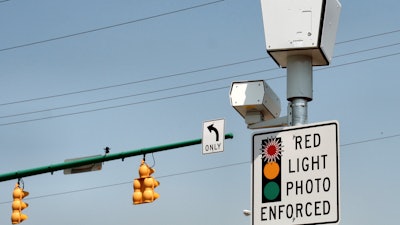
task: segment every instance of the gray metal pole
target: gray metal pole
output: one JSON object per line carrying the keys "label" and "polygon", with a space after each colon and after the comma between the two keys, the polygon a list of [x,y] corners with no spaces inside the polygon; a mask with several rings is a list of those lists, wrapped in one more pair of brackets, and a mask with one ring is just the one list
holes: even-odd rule
{"label": "gray metal pole", "polygon": [[288,112],[288,116],[292,118],[288,120],[292,122],[288,125],[294,126],[298,125],[307,124],[308,120],[308,110],[307,102],[312,100],[313,97],[312,60],[311,56],[301,55],[294,55],[288,57],[287,66],[287,100],[290,101],[289,106],[291,113]]}

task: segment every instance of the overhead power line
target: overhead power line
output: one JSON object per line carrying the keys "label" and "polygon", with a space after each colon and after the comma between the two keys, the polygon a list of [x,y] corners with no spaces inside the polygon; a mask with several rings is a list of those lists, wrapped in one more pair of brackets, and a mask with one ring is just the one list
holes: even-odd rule
{"label": "overhead power line", "polygon": [[338,67],[341,67],[354,64],[362,63],[364,62],[376,60],[395,56],[400,55],[400,52],[395,53],[389,54],[388,54],[380,56],[364,59],[351,62],[336,65],[332,65],[328,67],[318,68],[320,69],[316,69],[313,71],[318,71],[323,70],[330,69]]}
{"label": "overhead power line", "polygon": [[[55,196],[75,193],[93,190],[111,187],[123,185],[130,184],[133,182],[131,181],[126,181],[128,182],[123,182],[93,187],[75,190],[63,192],[44,195],[26,198],[27,199],[38,199],[42,198]],[[181,172],[157,177],[157,179],[161,179],[176,176],[184,175],[188,174],[197,173],[213,170],[219,169],[236,166],[249,163],[249,161],[244,161],[246,162],[241,162],[229,164],[218,166],[200,169],[188,171]],[[0,202],[0,204],[12,203],[11,202],[13,201],[8,201],[4,202]]]}
{"label": "overhead power line", "polygon": [[[215,88],[192,92],[186,93],[170,96],[141,101],[112,106],[105,107],[77,112],[61,114],[53,116],[50,116],[32,119],[23,120],[11,122],[1,123],[0,126],[4,126],[17,124],[36,121],[44,120],[75,115],[94,112],[99,111],[118,108],[129,106],[146,103],[164,100],[192,95],[203,93],[220,90],[229,88],[229,86],[219,87]],[[331,66],[317,69],[314,71],[318,71],[327,69],[331,69],[355,64],[375,60],[395,56],[400,55],[400,52],[396,52],[398,53],[389,54],[381,56],[364,59],[360,60]],[[274,77],[268,79],[277,79],[287,77],[283,75],[283,76]],[[246,73],[246,75],[255,74],[253,73],[265,72],[263,71],[257,71],[250,73]],[[243,74],[239,76],[245,76]],[[49,110],[44,110],[47,111]],[[10,117],[12,116],[7,116]]]}
{"label": "overhead power line", "polygon": [[[94,91],[102,90],[136,84],[152,81],[170,78],[210,70],[242,64],[266,59],[269,57],[261,57],[258,58],[241,61],[220,65],[182,72],[151,78],[135,81],[96,88],[77,91],[60,94],[41,97],[28,99],[17,101],[4,103],[0,103],[0,106],[12,105],[13,104],[28,102],[47,99],[77,94]],[[245,74],[233,76],[201,82],[174,87],[141,93],[123,96],[95,101],[71,105],[29,112],[14,114],[10,115],[0,116],[0,119],[25,115],[49,111],[69,108],[93,104],[97,103],[110,101],[127,98],[170,90],[212,82],[223,80],[235,77],[239,77],[256,73],[260,73],[258,72],[252,72],[249,74]],[[400,42],[395,43],[361,50],[342,54],[334,56],[334,58],[337,58],[355,54],[386,48],[395,46],[400,45]],[[265,72],[274,70],[279,68],[270,68],[272,69],[261,70],[260,72]]]}
{"label": "overhead power line", "polygon": [[[219,81],[226,80],[239,77],[247,76],[255,74],[268,72],[271,71],[277,70],[280,68],[272,68],[270,69],[265,69],[248,73],[244,73],[240,74],[226,77],[198,82],[183,85],[166,88],[150,91],[134,94],[105,99],[94,101],[76,104],[65,106],[50,108],[47,109],[28,112],[15,114],[10,115],[0,116],[0,120],[2,118],[7,118],[38,113],[63,109],[76,107],[94,104],[111,101],[134,97],[150,94],[158,93],[173,90],[190,87],[204,84],[211,83]],[[268,80],[280,78],[282,77],[273,77],[275,78],[266,79]]]}
{"label": "overhead power line", "polygon": [[375,138],[369,139],[353,142],[345,144],[340,145],[343,147],[348,147],[346,146],[361,144],[371,142],[378,141],[386,139],[397,138],[395,137],[400,137],[400,134],[396,134],[392,135],[386,136]]}
{"label": "overhead power line", "polygon": [[[166,91],[203,84],[213,82],[229,79],[237,77],[241,77],[270,71],[278,69],[279,68],[271,68],[262,70],[250,72],[222,78],[200,82],[178,86],[146,92],[113,98],[83,103],[59,107],[53,108],[10,115],[0,116],[0,118],[6,118],[19,116],[38,113],[69,108],[93,104],[103,102],[115,100],[125,98]],[[192,95],[225,89],[229,88],[229,86],[224,86],[215,88],[181,94],[158,98],[117,105],[104,107],[76,112],[70,113],[61,114],[52,116],[42,117],[33,119],[21,120],[12,122],[0,123],[0,126],[4,126],[50,119],[69,116],[99,111],[118,108],[140,104],[164,100]],[[396,53],[390,54],[369,58],[351,62],[315,69],[317,71],[336,68],[359,63],[390,57],[400,55],[400,51]],[[266,79],[267,80],[278,79],[286,77],[285,75],[280,75],[282,76],[278,76]]]}
{"label": "overhead power line", "polygon": [[[126,181],[128,182],[123,182],[105,185],[97,186],[86,188],[68,191],[50,194],[31,197],[26,199],[37,199],[56,196],[76,193],[81,192],[94,190],[99,189],[106,188],[123,185],[132,184],[132,181]],[[156,179],[161,179],[171,177],[203,172],[231,167],[237,166],[245,164],[251,163],[251,161],[241,161],[243,162],[238,162],[234,163],[211,167],[200,169],[181,172],[156,177],[158,178]],[[355,145],[372,142],[388,139],[396,138],[400,137],[400,134],[396,134],[392,135],[376,138],[367,139],[359,141],[351,142],[346,144],[342,144],[339,146],[343,147],[346,147],[351,145]],[[5,202],[0,202],[0,204],[7,204],[13,202],[11,201],[3,201]]]}
{"label": "overhead power line", "polygon": [[28,102],[47,99],[61,97],[71,95],[79,94],[89,92],[102,90],[119,87],[147,82],[165,79],[175,77],[181,76],[194,73],[206,71],[216,69],[232,66],[247,63],[265,59],[269,57],[260,57],[262,58],[258,58],[241,61],[226,64],[198,69],[182,72],[156,77],[144,79],[136,81],[129,82],[112,85],[104,86],[96,88],[88,89],[77,91],[53,95],[28,99],[16,101],[3,103],[0,103],[0,106],[3,106],[15,104]]}
{"label": "overhead power line", "polygon": [[338,55],[336,55],[332,58],[336,58],[352,55],[362,53],[370,51],[377,50],[390,47],[393,47],[397,45],[400,45],[400,42],[395,43],[391,44],[375,47],[362,50],[356,51],[351,52]]}
{"label": "overhead power line", "polygon": [[133,20],[116,24],[97,28],[80,32],[75,33],[67,35],[51,38],[39,41],[33,42],[28,43],[14,46],[0,49],[0,52],[5,51],[36,45],[59,40],[69,38],[86,34],[100,31],[118,27],[127,25],[152,19],[178,13],[185,11],[192,10],[198,8],[207,6],[219,3],[225,1],[223,0],[219,0],[211,2],[210,2],[197,5],[172,11],[155,15],[138,19]]}
{"label": "overhead power line", "polygon": [[380,33],[374,34],[367,36],[356,38],[355,38],[348,40],[344,41],[336,42],[336,44],[343,44],[366,39],[373,38],[386,35],[392,34],[400,32],[400,29],[397,30],[396,30]]}
{"label": "overhead power line", "polygon": [[[48,99],[66,96],[84,93],[103,90],[125,86],[147,82],[153,81],[186,75],[188,74],[200,72],[221,68],[252,62],[263,60],[271,57],[266,56],[264,57],[260,57],[252,59],[246,60],[225,64],[209,67],[192,70],[178,73],[155,77],[141,80],[111,85],[94,88],[64,93],[46,96],[26,99],[15,101],[10,102],[0,103],[0,106],[3,106],[28,102]],[[363,50],[357,51],[352,52],[334,56],[336,58],[364,52],[386,48],[395,46],[400,44],[400,42],[391,44],[380,46]],[[394,33],[399,32],[400,30],[393,30],[395,31],[386,32],[348,40],[336,43],[341,44],[360,40]]]}
{"label": "overhead power line", "polygon": [[71,113],[61,114],[53,116],[44,117],[33,119],[24,120],[12,122],[4,123],[0,124],[0,126],[4,126],[23,123],[37,121],[49,119],[57,118],[75,115],[100,111],[111,109],[114,109],[128,106],[146,103],[164,100],[180,97],[186,96],[203,93],[208,92],[215,91],[227,88],[229,87],[219,87],[221,88],[216,88],[199,91],[181,94],[170,96],[158,98],[156,99],[146,100],[130,103],[112,106],[94,109],[76,112]]}

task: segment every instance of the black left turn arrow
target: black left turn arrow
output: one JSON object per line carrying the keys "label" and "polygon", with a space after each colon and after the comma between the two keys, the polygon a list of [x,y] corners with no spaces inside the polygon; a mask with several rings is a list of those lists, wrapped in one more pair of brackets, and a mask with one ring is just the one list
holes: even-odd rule
{"label": "black left turn arrow", "polygon": [[213,131],[215,132],[216,136],[216,141],[219,141],[219,134],[218,130],[214,127],[214,124],[212,124],[207,127],[210,133]]}

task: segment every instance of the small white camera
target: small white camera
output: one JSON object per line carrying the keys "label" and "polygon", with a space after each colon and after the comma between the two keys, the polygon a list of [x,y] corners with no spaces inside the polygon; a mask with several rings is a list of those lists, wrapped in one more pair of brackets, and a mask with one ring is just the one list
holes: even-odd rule
{"label": "small white camera", "polygon": [[281,106],[279,97],[275,94],[271,88],[262,80],[253,81],[233,82],[231,86],[230,94],[230,98],[231,104],[245,120],[247,125],[258,123],[262,121],[265,121],[279,117],[281,110]]}

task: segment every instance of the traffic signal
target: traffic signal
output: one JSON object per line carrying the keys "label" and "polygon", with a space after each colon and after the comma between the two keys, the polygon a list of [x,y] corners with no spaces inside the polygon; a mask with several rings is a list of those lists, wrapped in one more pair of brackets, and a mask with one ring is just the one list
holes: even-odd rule
{"label": "traffic signal", "polygon": [[19,183],[18,182],[15,186],[13,193],[12,213],[11,218],[12,224],[18,224],[27,219],[29,217],[26,215],[21,213],[22,210],[28,207],[28,204],[22,201],[24,197],[28,196],[29,194],[29,192],[24,191],[19,185]]}
{"label": "traffic signal", "polygon": [[280,167],[281,165],[280,160],[275,161],[277,162],[272,161],[272,162],[263,163],[263,175],[264,173],[262,184],[263,182],[263,203],[281,201],[281,182]]}
{"label": "traffic signal", "polygon": [[262,175],[263,173],[262,180],[262,203],[267,203],[272,202],[281,201],[281,142],[280,138],[269,138],[262,141],[262,147],[263,155],[264,160],[262,160]]}
{"label": "traffic signal", "polygon": [[158,185],[159,187],[159,183],[154,177],[150,176],[155,172],[155,170],[146,164],[144,160],[142,160],[142,162],[139,168],[139,178],[134,179],[133,186],[134,190],[133,197],[133,204],[137,204],[148,203],[152,202],[158,198],[159,198],[159,194],[154,191],[154,190]]}

